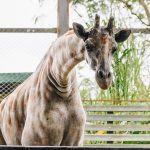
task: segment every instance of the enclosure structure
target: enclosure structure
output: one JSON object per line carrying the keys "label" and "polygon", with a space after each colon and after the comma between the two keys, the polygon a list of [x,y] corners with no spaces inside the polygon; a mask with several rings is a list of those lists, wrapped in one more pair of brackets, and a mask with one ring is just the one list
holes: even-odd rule
{"label": "enclosure structure", "polygon": [[[85,146],[108,147],[131,147],[129,148],[138,147],[144,148],[150,147],[150,125],[144,122],[149,122],[150,114],[149,116],[150,109],[149,105],[150,101],[144,100],[140,101],[140,100],[129,102],[124,101],[120,101],[120,104],[118,105],[117,101],[104,101],[108,103],[104,105],[103,100],[88,100],[84,100],[84,107],[87,113],[87,120],[85,134]],[[23,33],[58,33],[59,37],[69,29],[69,2],[66,0],[58,0],[58,24],[57,28],[40,29],[30,28],[18,28],[0,29],[0,32],[4,32],[4,33],[8,32]],[[19,73],[17,74],[0,74],[0,94],[4,97],[29,76],[32,74],[30,73]],[[131,28],[132,32],[137,32],[150,33],[150,28],[146,29],[132,29]],[[126,144],[126,141],[133,141],[138,142],[145,141],[149,144]],[[142,102],[144,104],[141,106],[137,105],[138,102]],[[131,132],[138,132],[138,134],[127,134]],[[137,126],[133,124],[134,121],[138,122]],[[124,106],[124,103],[128,103],[128,106]],[[128,122],[128,124],[124,126],[124,122]],[[134,112],[138,112],[138,114],[134,114]],[[142,132],[146,132],[146,134],[142,134]],[[116,124],[119,122],[121,124]]]}

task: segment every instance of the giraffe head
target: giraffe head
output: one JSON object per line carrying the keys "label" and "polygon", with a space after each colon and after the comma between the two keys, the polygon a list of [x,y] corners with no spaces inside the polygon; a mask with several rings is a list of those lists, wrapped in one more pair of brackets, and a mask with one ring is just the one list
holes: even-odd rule
{"label": "giraffe head", "polygon": [[113,32],[113,26],[114,18],[112,17],[111,16],[106,27],[101,27],[100,24],[100,18],[96,13],[95,17],[95,21],[94,26],[90,29],[86,31],[82,25],[77,23],[73,23],[73,28],[75,33],[79,38],[83,39],[84,43],[85,53],[85,58],[87,62],[95,72],[95,77],[98,84],[102,89],[106,89],[110,86],[112,79],[112,75],[110,71],[111,61],[112,63],[112,57],[114,53],[117,49],[117,43],[124,42],[129,36],[131,32],[131,30],[122,30],[115,34]]}

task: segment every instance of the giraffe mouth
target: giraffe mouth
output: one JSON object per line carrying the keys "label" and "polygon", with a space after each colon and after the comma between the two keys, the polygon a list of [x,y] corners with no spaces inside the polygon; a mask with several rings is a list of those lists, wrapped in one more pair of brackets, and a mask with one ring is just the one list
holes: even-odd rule
{"label": "giraffe mouth", "polygon": [[106,90],[109,88],[112,82],[112,78],[111,77],[109,78],[104,79],[99,77],[98,76],[96,72],[95,78],[98,85],[101,89]]}

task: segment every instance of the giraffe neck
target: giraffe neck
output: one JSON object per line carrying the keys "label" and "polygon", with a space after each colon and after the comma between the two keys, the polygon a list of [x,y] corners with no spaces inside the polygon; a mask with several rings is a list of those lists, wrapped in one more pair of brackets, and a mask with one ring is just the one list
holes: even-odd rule
{"label": "giraffe neck", "polygon": [[84,50],[83,41],[77,37],[74,33],[69,33],[73,31],[70,31],[66,33],[66,34],[59,38],[57,40],[54,44],[51,51],[51,57],[53,60],[53,61],[50,68],[49,67],[51,75],[55,78],[57,82],[62,85],[67,84],[67,83],[69,79],[70,75],[74,75],[74,67],[79,63],[84,60]]}
{"label": "giraffe neck", "polygon": [[57,39],[53,44],[48,52],[46,57],[47,57],[46,61],[47,67],[45,67],[47,71],[47,75],[49,79],[49,80],[56,90],[57,93],[63,97],[70,92],[73,87],[77,87],[76,74],[74,67],[79,63],[84,60],[84,44],[82,40],[77,37],[74,33],[69,33],[73,31],[69,31],[69,32]]}

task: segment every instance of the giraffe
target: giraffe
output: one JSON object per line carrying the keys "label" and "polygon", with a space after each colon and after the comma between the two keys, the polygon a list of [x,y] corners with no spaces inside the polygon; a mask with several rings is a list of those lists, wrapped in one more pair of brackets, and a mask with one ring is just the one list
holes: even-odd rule
{"label": "giraffe", "polygon": [[101,27],[99,14],[95,16],[94,26],[90,30],[85,30],[81,24],[73,23],[73,30],[69,31],[57,39],[50,47],[33,74],[19,86],[1,102],[0,107],[0,144],[3,145],[41,146],[82,146],[83,144],[84,132],[86,117],[81,100],[78,88],[75,66],[85,59],[87,62],[95,72],[95,78],[100,88],[106,89],[111,85],[112,77],[110,70],[112,55],[117,49],[117,43],[125,41],[129,36],[131,32],[130,30],[122,30],[115,34],[113,32],[113,17],[110,18],[106,27]]}

